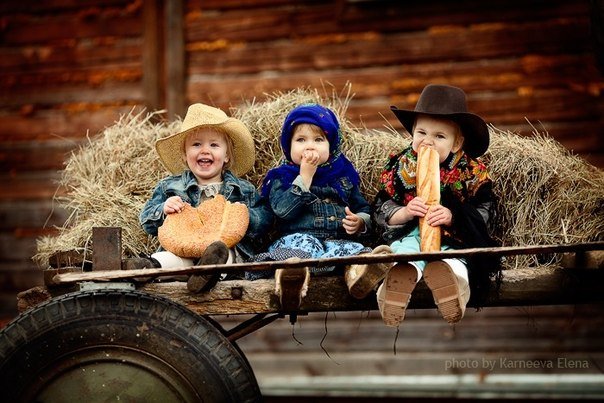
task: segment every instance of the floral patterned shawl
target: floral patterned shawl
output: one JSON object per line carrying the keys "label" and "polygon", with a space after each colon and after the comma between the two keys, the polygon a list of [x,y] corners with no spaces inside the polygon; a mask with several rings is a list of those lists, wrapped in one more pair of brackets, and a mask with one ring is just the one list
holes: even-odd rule
{"label": "floral patterned shawl", "polygon": [[[443,230],[444,242],[455,248],[491,247],[497,245],[496,241],[490,237],[484,218],[477,210],[478,206],[490,205],[492,198],[492,183],[484,163],[477,159],[471,159],[462,150],[450,155],[440,166],[441,194],[441,204],[449,208],[455,218],[451,226]],[[379,206],[386,200],[391,199],[403,206],[416,196],[416,181],[417,153],[409,146],[399,154],[391,155],[380,178],[381,189],[376,197],[376,211],[380,210]],[[467,258],[472,298],[477,307],[485,303],[493,278],[498,288],[501,278],[501,269],[499,257],[481,256]],[[387,229],[380,235],[388,242],[406,235],[417,222],[415,220],[407,224]]]}
{"label": "floral patterned shawl", "polygon": [[[477,159],[472,159],[461,150],[456,153],[451,153],[447,159],[440,166],[441,194],[447,187],[462,203],[473,197],[481,186],[491,181],[484,163]],[[410,146],[401,152],[390,157],[380,177],[381,189],[385,191],[393,200],[402,205],[407,205],[409,201],[416,197],[416,180],[417,154]]]}

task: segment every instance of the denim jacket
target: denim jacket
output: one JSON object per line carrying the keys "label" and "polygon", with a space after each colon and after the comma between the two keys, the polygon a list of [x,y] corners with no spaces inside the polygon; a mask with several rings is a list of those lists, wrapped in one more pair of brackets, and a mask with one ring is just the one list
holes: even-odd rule
{"label": "denim jacket", "polygon": [[[235,176],[229,171],[225,171],[223,175],[223,185],[220,192],[229,202],[240,202],[248,206],[249,216],[249,225],[245,236],[236,247],[245,258],[252,256],[272,226],[273,216],[264,199],[259,194],[253,184]],[[166,200],[172,196],[180,196],[183,201],[195,207],[199,205],[201,196],[199,187],[196,178],[190,170],[185,170],[182,174],[167,177],[161,180],[155,188],[150,199],[146,202],[139,216],[140,222],[143,228],[148,234],[157,236],[159,227],[163,224],[164,218],[163,208]]]}
{"label": "denim jacket", "polygon": [[277,229],[281,236],[293,233],[306,233],[323,240],[328,239],[351,239],[353,236],[347,234],[342,225],[342,221],[345,217],[345,207],[348,206],[352,212],[359,215],[365,223],[365,231],[361,234],[355,234],[354,236],[369,234],[371,230],[371,207],[361,193],[358,187],[353,185],[347,178],[341,178],[341,183],[347,197],[347,202],[344,202],[335,189],[329,186],[319,187],[314,185],[307,190],[299,175],[289,187],[285,187],[279,179],[273,180],[269,196],[269,203],[277,219]]}

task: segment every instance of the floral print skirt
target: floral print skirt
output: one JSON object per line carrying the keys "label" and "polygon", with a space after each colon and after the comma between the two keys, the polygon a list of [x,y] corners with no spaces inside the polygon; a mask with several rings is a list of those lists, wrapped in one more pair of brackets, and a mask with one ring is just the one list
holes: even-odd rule
{"label": "floral print skirt", "polygon": [[[253,257],[251,261],[257,262],[264,261],[282,261],[293,257],[297,257],[301,259],[312,259],[351,256],[371,252],[371,248],[365,246],[360,243],[352,241],[332,239],[323,241],[311,235],[302,233],[293,233],[280,238],[269,247],[267,252],[261,253]],[[253,280],[261,278],[268,278],[273,276],[273,271],[259,271],[257,272],[246,272],[244,277],[248,280]],[[336,269],[333,265],[329,267],[324,267],[310,268],[312,274],[324,274],[332,272]]]}

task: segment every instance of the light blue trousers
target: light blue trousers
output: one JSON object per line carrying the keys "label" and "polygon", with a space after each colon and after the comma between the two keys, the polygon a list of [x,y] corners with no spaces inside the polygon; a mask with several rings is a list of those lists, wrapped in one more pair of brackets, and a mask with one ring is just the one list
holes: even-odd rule
{"label": "light blue trousers", "polygon": [[[419,227],[416,227],[411,233],[397,241],[393,242],[390,246],[394,254],[405,253],[413,253],[420,252],[420,240]],[[467,278],[467,268],[465,259],[442,259],[449,264],[457,275]],[[418,271],[418,279],[421,277],[427,263],[426,261],[414,261],[410,263],[416,267]],[[441,245],[441,251],[452,249],[447,245]]]}

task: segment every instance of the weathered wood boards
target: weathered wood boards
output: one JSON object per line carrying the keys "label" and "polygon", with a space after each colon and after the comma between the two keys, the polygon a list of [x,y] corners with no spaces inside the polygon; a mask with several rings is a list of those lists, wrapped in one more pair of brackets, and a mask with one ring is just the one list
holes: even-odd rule
{"label": "weathered wood boards", "polygon": [[[462,250],[391,255],[364,255],[340,258],[310,259],[293,262],[266,262],[200,266],[170,269],[113,270],[85,272],[67,268],[49,272],[48,282],[51,287],[37,287],[19,294],[19,309],[24,310],[55,295],[75,290],[78,282],[95,281],[101,284],[113,281],[126,280],[138,282],[143,291],[170,298],[201,314],[242,314],[279,312],[279,304],[274,292],[274,279],[252,281],[236,280],[220,282],[209,292],[199,294],[189,293],[184,282],[166,282],[144,283],[145,279],[188,274],[201,271],[240,272],[244,270],[256,270],[308,266],[311,261],[317,266],[363,262],[409,261],[418,259],[433,260],[449,257],[476,255],[504,255],[574,251],[576,255],[583,258],[568,259],[569,264],[583,264],[582,268],[530,268],[505,271],[500,289],[491,292],[486,306],[567,304],[604,301],[604,260],[603,241],[572,245],[546,245],[530,247],[484,248]],[[374,299],[356,300],[349,295],[342,276],[313,277],[307,296],[302,303],[300,311],[345,311],[374,309]],[[415,308],[432,307],[432,299],[426,287],[419,287],[413,300]],[[584,251],[591,251],[586,258]]]}
{"label": "weathered wood boards", "polygon": [[[491,293],[486,306],[508,306],[570,304],[593,302],[602,302],[604,298],[604,270],[584,269],[542,268],[538,269],[518,269],[505,272],[500,291]],[[166,297],[185,306],[201,315],[225,315],[279,312],[279,302],[274,292],[274,279],[252,281],[236,280],[219,282],[211,291],[197,294],[187,291],[186,282],[161,282],[142,284],[139,289],[150,294]],[[370,310],[378,308],[372,294],[364,300],[356,300],[349,295],[342,276],[313,277],[310,283],[308,293],[300,308],[300,312]],[[76,290],[75,287],[52,288],[36,287],[18,294],[19,311],[24,311],[58,294]],[[422,283],[414,292],[410,308],[434,308],[430,292]]]}
{"label": "weathered wood boards", "polygon": [[[424,252],[393,254],[366,254],[350,256],[314,259],[302,259],[294,261],[274,261],[239,263],[167,268],[153,268],[129,270],[119,270],[119,264],[113,270],[94,270],[90,272],[82,272],[78,270],[62,274],[60,273],[48,278],[48,285],[66,285],[84,281],[107,281],[125,279],[131,279],[139,276],[153,278],[169,275],[188,275],[194,273],[203,273],[275,270],[277,268],[287,268],[341,266],[351,264],[363,264],[389,262],[405,262],[417,260],[433,261],[449,258],[458,258],[478,256],[505,256],[572,252],[581,256],[587,251],[592,251],[589,258],[583,258],[584,263],[592,263],[600,269],[604,261],[603,257],[604,241],[569,244],[476,248]],[[105,248],[100,251],[93,249],[93,259],[113,259],[122,255],[116,252],[119,248]],[[571,259],[567,261],[574,263],[581,262],[581,259]],[[107,234],[120,228],[108,228]],[[114,234],[114,240],[120,240],[119,235]],[[113,251],[115,256],[106,256]],[[587,268],[584,264],[581,268]]]}

